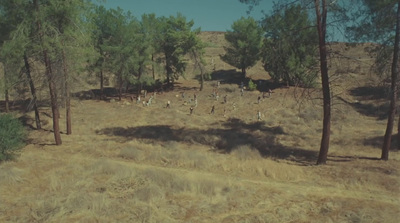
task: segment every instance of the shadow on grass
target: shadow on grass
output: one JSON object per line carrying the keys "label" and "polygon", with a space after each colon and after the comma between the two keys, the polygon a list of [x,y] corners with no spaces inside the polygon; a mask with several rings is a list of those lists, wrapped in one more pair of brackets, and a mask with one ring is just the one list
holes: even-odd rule
{"label": "shadow on grass", "polygon": [[96,131],[96,134],[114,137],[116,141],[124,142],[136,139],[146,139],[161,142],[165,142],[174,141],[183,143],[198,144],[209,146],[217,152],[224,153],[230,153],[241,146],[248,146],[258,150],[263,157],[270,157],[280,159],[284,159],[296,162],[303,165],[308,165],[315,162],[317,155],[316,151],[310,151],[298,148],[284,146],[277,142],[276,135],[286,134],[281,127],[266,127],[263,122],[245,123],[239,119],[230,119],[224,124],[222,128],[203,130],[198,129],[182,128],[177,129],[172,126],[166,125],[159,125],[132,127],[125,128],[121,127],[106,128],[101,130]]}
{"label": "shadow on grass", "polygon": [[[364,139],[364,140],[363,144],[366,146],[372,146],[376,148],[377,149],[381,150],[382,148],[384,138],[383,134],[382,136],[377,136],[369,138]],[[399,151],[397,146],[398,142],[397,143],[398,135],[399,134],[394,134],[393,136],[392,134],[391,141],[390,150],[393,151]]]}
{"label": "shadow on grass", "polygon": [[350,94],[353,96],[359,97],[360,100],[375,100],[384,99],[388,97],[388,90],[386,87],[382,86],[364,86],[360,87],[354,88],[350,90]]}
{"label": "shadow on grass", "polygon": [[340,97],[339,98],[340,100],[347,104],[351,106],[358,112],[363,115],[371,117],[375,117],[379,120],[383,120],[387,118],[387,114],[389,107],[390,106],[386,103],[382,104],[375,103],[368,103],[354,102],[350,102]]}
{"label": "shadow on grass", "polygon": [[[11,112],[16,111],[23,112],[21,113],[32,111],[33,109],[33,104],[31,100],[32,99],[26,99],[24,100],[11,100],[9,103],[9,108]],[[37,103],[39,109],[45,107],[49,107],[50,103],[50,101],[48,100],[38,100]],[[4,113],[5,111],[5,106],[6,104],[4,100],[0,101],[0,112]]]}
{"label": "shadow on grass", "polygon": [[376,157],[365,157],[349,156],[328,156],[328,161],[333,162],[351,162],[358,159],[365,160],[374,160],[372,161],[380,160],[380,158]]}

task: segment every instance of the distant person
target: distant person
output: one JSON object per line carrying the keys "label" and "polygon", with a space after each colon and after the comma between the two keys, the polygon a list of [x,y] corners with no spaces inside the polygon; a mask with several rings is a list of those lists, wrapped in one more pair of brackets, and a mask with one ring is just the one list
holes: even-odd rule
{"label": "distant person", "polygon": [[242,90],[244,88],[244,84],[245,83],[241,82],[240,87]]}
{"label": "distant person", "polygon": [[244,94],[244,89],[242,87],[240,91],[241,92],[241,96],[245,95]]}
{"label": "distant person", "polygon": [[259,122],[261,119],[261,112],[259,110],[257,113],[257,118]]}
{"label": "distant person", "polygon": [[170,101],[168,99],[167,103],[166,108],[170,108]]}
{"label": "distant person", "polygon": [[268,89],[268,96],[271,97],[271,93],[273,93],[271,89]]}
{"label": "distant person", "polygon": [[210,113],[213,114],[215,113],[215,106],[213,105]]}
{"label": "distant person", "polygon": [[190,109],[190,115],[194,114],[193,113],[194,108],[191,106]]}

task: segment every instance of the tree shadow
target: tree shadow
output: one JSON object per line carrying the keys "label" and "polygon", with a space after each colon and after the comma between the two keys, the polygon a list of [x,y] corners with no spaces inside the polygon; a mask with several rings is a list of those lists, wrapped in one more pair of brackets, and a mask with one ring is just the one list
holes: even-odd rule
{"label": "tree shadow", "polygon": [[[384,136],[374,136],[376,137],[372,137],[364,139],[363,144],[363,145],[367,146],[371,146],[377,149],[382,149],[383,142],[384,140]],[[398,146],[397,148],[398,143],[397,138],[398,138],[398,134],[393,134],[391,138],[390,150],[393,151],[398,151]]]}
{"label": "tree shadow", "polygon": [[357,112],[363,115],[371,117],[375,117],[379,120],[383,120],[386,119],[388,110],[389,108],[389,104],[387,103],[382,104],[372,103],[362,103],[357,101],[355,102],[349,102],[348,100],[341,98],[343,97],[338,97],[340,100],[354,108]]}
{"label": "tree shadow", "polygon": [[96,134],[108,136],[117,141],[124,142],[135,139],[156,141],[161,142],[166,142],[173,141],[192,144],[200,144],[210,146],[215,151],[221,153],[229,153],[242,146],[249,146],[253,149],[257,149],[263,157],[268,157],[293,161],[302,165],[308,165],[316,160],[317,154],[315,151],[310,151],[299,148],[284,146],[277,141],[276,136],[286,134],[281,127],[266,127],[264,122],[246,123],[239,119],[230,119],[219,128],[212,128],[205,130],[189,128],[175,128],[169,125],[159,125],[130,127],[126,128],[118,127],[107,128],[96,131]]}
{"label": "tree shadow", "polygon": [[365,160],[371,160],[373,161],[380,160],[380,158],[374,157],[366,157],[350,156],[328,156],[328,161],[335,162],[350,162],[354,161],[358,159]]}
{"label": "tree shadow", "polygon": [[[101,90],[99,89],[91,89],[89,90],[77,92],[72,94],[72,97],[78,98],[80,100],[85,100],[100,99],[101,94]],[[107,87],[103,89],[103,95],[105,98],[109,98],[118,97],[118,90],[115,88],[111,87]]]}
{"label": "tree shadow", "polygon": [[360,100],[373,100],[386,99],[388,96],[388,90],[386,87],[382,86],[363,86],[361,87],[357,87],[350,90],[350,94],[353,96],[359,97]]}

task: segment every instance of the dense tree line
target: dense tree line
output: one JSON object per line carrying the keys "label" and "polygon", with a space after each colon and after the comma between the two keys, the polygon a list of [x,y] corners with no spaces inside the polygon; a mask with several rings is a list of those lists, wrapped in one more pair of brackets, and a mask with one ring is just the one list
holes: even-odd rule
{"label": "dense tree line", "polygon": [[[2,88],[6,96],[6,111],[8,111],[9,93],[11,89],[20,87],[21,82],[28,82],[32,93],[32,103],[35,110],[37,130],[41,128],[39,112],[37,106],[36,86],[31,74],[35,68],[35,73],[41,73],[42,77],[46,79],[52,113],[55,142],[58,146],[62,143],[59,126],[60,107],[66,107],[66,134],[72,134],[71,120],[70,91],[73,79],[84,72],[92,73],[99,78],[101,97],[103,99],[104,78],[114,78],[120,101],[122,96],[123,87],[136,86],[139,93],[143,85],[154,85],[156,81],[156,70],[165,70],[165,77],[163,72],[159,72],[158,76],[161,81],[165,79],[169,86],[173,86],[174,81],[183,75],[187,65],[187,61],[184,57],[189,55],[195,55],[198,61],[197,66],[204,68],[202,48],[204,47],[197,35],[201,29],[192,30],[194,21],[187,21],[183,15],[179,14],[168,17],[157,17],[153,14],[143,15],[140,20],[130,13],[119,8],[115,9],[108,9],[85,0],[5,0],[0,2],[0,61],[3,65],[4,73],[2,80]],[[27,78],[21,79],[22,73]]]}

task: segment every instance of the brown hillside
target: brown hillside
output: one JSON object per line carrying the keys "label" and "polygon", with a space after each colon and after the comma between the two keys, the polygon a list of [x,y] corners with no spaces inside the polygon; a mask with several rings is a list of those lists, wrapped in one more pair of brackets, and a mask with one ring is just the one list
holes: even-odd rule
{"label": "brown hillside", "polygon": [[[322,125],[321,95],[318,89],[284,88],[275,88],[271,96],[256,100],[263,93],[259,91],[245,91],[242,97],[237,83],[241,82],[233,68],[219,60],[224,44],[223,33],[203,32],[200,37],[209,43],[205,53],[207,62],[213,59],[219,72],[213,81],[206,82],[205,88],[201,93],[195,74],[188,72],[187,78],[178,80],[174,90],[158,93],[150,107],[125,99],[119,103],[110,93],[107,102],[83,97],[73,99],[73,135],[62,134],[63,144],[59,147],[54,145],[49,107],[41,106],[41,116],[45,123],[43,131],[29,130],[29,142],[15,161],[0,163],[0,222],[255,222],[381,222],[396,223],[400,217],[400,153],[394,149],[390,152],[390,160],[386,162],[378,160],[386,122],[385,117],[387,102],[384,90],[369,69],[371,61],[364,51],[365,45],[358,45],[352,48],[343,43],[332,44],[332,50],[342,57],[332,59],[331,70],[334,99],[331,142],[327,166],[314,166],[318,154]],[[263,80],[262,85],[268,84],[268,76],[260,64],[249,70],[249,76],[256,80]],[[19,114],[28,126],[33,124],[33,112]],[[81,84],[77,95],[85,95],[92,86]],[[188,109],[193,105],[194,93],[198,98],[198,105],[191,116]],[[218,100],[211,96],[217,85],[217,80],[221,80]],[[210,114],[211,107],[215,105],[215,114]],[[171,101],[171,108],[165,108],[167,101]],[[66,129],[61,115],[62,130]],[[208,64],[206,68],[212,70],[213,66]],[[257,120],[258,110],[262,120]],[[226,94],[227,102],[223,99]]]}

